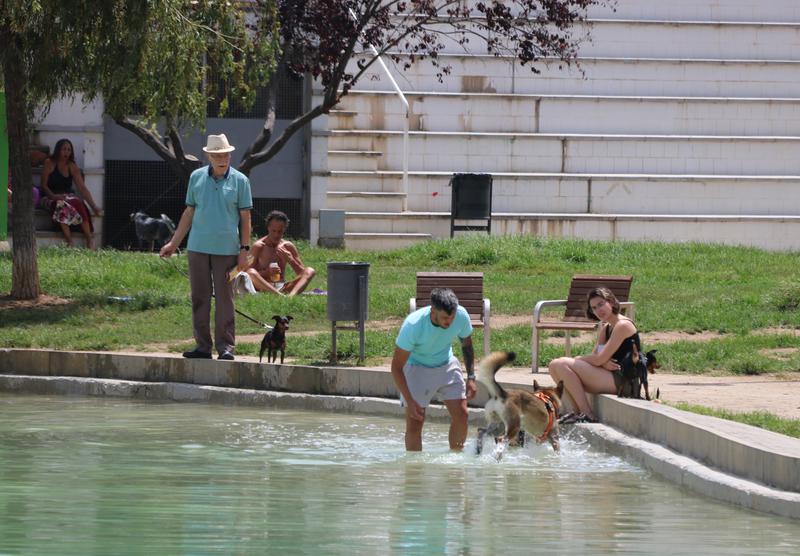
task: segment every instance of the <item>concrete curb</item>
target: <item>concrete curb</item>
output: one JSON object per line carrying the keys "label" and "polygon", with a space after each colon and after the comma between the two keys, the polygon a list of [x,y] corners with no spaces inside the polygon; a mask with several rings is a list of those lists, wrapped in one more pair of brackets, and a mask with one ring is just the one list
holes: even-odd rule
{"label": "concrete curb", "polygon": [[[166,382],[147,382],[123,380],[56,376],[0,375],[0,392],[20,394],[85,396],[202,403],[210,403],[314,411],[353,413],[403,418],[405,413],[398,400],[353,396],[313,395],[297,393],[255,390]],[[442,404],[432,404],[427,411],[428,421],[449,422],[449,414]],[[484,413],[482,409],[469,408],[469,420],[471,424],[482,423]]]}
{"label": "concrete curb", "polygon": [[695,460],[672,451],[661,445],[628,436],[610,427],[600,424],[579,425],[592,443],[601,447],[606,451],[619,455],[636,462],[674,483],[706,496],[750,509],[792,518],[800,519],[800,494],[772,488],[725,473],[706,466]]}

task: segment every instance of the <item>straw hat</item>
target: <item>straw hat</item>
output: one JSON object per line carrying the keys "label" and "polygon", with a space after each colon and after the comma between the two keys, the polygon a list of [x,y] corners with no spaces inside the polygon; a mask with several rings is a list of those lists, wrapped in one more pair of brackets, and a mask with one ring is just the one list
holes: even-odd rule
{"label": "straw hat", "polygon": [[235,147],[229,144],[228,140],[225,134],[218,135],[208,135],[207,144],[202,150],[207,153],[216,154],[228,153],[235,150]]}

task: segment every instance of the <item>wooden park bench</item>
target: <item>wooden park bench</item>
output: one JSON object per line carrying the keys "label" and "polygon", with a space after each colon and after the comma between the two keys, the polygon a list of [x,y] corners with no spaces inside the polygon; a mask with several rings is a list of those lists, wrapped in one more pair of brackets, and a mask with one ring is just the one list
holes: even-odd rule
{"label": "wooden park bench", "polygon": [[[598,323],[586,316],[586,297],[589,291],[597,287],[607,287],[613,292],[620,304],[622,312],[632,320],[635,315],[635,304],[628,301],[633,276],[574,275],[572,279],[567,299],[539,301],[535,306],[533,314],[531,349],[532,355],[532,371],[537,373],[538,369],[541,336],[539,331],[546,330],[565,330],[565,351],[567,356],[571,355],[571,332],[576,331],[591,331],[596,329]],[[547,320],[543,321],[541,313],[544,307],[564,305],[565,311],[563,317],[555,321]]]}
{"label": "wooden park bench", "polygon": [[452,290],[459,300],[459,304],[467,310],[472,326],[484,329],[484,355],[490,353],[490,300],[483,297],[483,273],[479,272],[417,272],[416,277],[416,292],[415,297],[410,299],[409,312],[413,312],[419,308],[430,305],[430,293],[433,288],[448,288]]}

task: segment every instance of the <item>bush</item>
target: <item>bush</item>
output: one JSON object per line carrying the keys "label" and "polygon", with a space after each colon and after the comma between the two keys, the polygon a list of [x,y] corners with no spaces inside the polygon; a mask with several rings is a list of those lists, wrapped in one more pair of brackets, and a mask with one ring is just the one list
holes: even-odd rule
{"label": "bush", "polygon": [[771,304],[775,306],[778,310],[785,311],[794,311],[800,308],[800,283],[796,282],[789,282],[781,285],[777,289],[771,296]]}

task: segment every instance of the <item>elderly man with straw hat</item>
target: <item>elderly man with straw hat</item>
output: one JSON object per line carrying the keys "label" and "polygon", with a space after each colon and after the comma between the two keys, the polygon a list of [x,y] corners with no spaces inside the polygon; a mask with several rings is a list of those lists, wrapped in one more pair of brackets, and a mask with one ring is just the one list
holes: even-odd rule
{"label": "elderly man with straw hat", "polygon": [[[203,149],[211,164],[193,171],[190,178],[185,201],[186,206],[172,239],[161,249],[160,256],[171,257],[191,228],[187,245],[192,305],[193,332],[196,343],[196,349],[182,353],[184,357],[195,359],[212,359],[212,348],[216,347],[220,360],[233,360],[235,345],[235,313],[232,289],[227,278],[228,272],[235,266],[245,269],[250,246],[251,226],[250,212],[253,206],[250,182],[245,175],[230,166],[231,154],[235,147],[230,145],[226,135],[208,135],[207,145]],[[215,297],[215,327],[213,345],[210,327],[211,297]]]}

